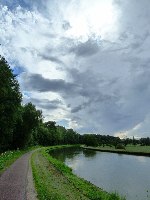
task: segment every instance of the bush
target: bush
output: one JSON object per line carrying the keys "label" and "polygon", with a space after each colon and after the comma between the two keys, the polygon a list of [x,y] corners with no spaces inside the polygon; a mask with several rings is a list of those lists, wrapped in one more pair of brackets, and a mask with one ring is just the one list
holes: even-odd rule
{"label": "bush", "polygon": [[125,148],[124,144],[119,143],[120,144],[118,144],[114,147],[117,149],[125,149]]}

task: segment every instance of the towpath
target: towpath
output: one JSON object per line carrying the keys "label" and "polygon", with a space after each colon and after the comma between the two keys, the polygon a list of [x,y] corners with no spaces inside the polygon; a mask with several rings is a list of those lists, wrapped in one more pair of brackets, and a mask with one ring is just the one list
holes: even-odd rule
{"label": "towpath", "polygon": [[0,200],[37,200],[36,193],[34,187],[32,173],[30,161],[31,156],[32,152],[28,152],[15,161],[0,177]]}

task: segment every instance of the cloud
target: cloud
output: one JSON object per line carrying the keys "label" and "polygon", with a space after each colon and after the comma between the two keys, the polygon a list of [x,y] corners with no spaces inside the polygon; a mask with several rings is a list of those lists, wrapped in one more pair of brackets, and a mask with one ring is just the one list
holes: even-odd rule
{"label": "cloud", "polygon": [[92,55],[97,53],[99,50],[99,46],[98,41],[93,39],[94,38],[90,38],[85,42],[79,42],[79,44],[75,45],[73,45],[75,46],[71,48],[70,51],[73,52],[78,56],[84,57],[85,56],[92,56]]}
{"label": "cloud", "polygon": [[65,30],[67,30],[71,28],[71,26],[69,22],[68,21],[64,21],[63,25],[62,23],[62,28]]}
{"label": "cloud", "polygon": [[48,55],[47,53],[43,54],[45,53],[41,54],[39,54],[40,57],[45,60],[50,60],[48,61],[54,62],[58,64],[63,65],[63,62],[56,57],[54,56]]}
{"label": "cloud", "polygon": [[78,87],[78,85],[76,84],[71,83],[64,81],[66,80],[58,79],[48,79],[43,77],[42,75],[38,74],[31,74],[23,73],[21,77],[20,77],[22,80],[22,87],[30,91],[35,91],[33,90],[40,92],[46,92],[50,91],[55,92],[69,93],[75,91]]}
{"label": "cloud", "polygon": [[63,102],[62,104],[61,100],[56,99],[54,100],[43,99],[29,98],[31,99],[27,100],[31,102],[39,108],[41,109],[45,109],[50,111],[51,110],[61,108],[63,106]]}
{"label": "cloud", "polygon": [[148,122],[150,114],[149,104],[150,98],[150,83],[149,79],[150,75],[149,65],[150,61],[149,55],[150,43],[150,27],[149,23],[150,13],[150,4],[149,0],[139,1],[133,0],[132,3],[128,0],[101,1],[97,0],[93,2],[83,0],[82,2],[76,0],[68,2],[67,0],[61,1],[26,1],[28,0],[5,1],[1,0],[0,7],[0,54],[6,57],[14,71],[19,74],[18,78],[24,97],[24,103],[31,101],[40,109],[42,109],[46,120],[67,121],[67,127],[73,127],[78,131],[82,133],[91,132],[114,134],[122,132],[128,136],[132,135],[141,136],[148,136],[149,132]]}

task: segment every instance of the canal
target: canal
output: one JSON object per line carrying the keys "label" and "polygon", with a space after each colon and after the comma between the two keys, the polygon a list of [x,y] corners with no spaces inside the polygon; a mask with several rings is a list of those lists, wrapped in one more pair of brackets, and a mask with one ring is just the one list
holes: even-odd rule
{"label": "canal", "polygon": [[60,149],[52,151],[51,154],[54,157],[62,161],[67,165],[73,169],[73,173],[89,181],[99,187],[109,192],[116,192],[123,196],[126,196],[126,200],[150,200],[150,158],[142,156],[126,155],[114,153],[101,152],[97,151],[89,150],[85,150],[81,148],[63,148],[65,149]]}

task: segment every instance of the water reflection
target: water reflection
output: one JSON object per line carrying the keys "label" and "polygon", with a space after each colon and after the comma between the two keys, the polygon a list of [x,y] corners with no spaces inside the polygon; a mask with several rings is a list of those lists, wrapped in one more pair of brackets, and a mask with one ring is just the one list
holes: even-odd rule
{"label": "water reflection", "polygon": [[97,156],[96,155],[96,151],[90,150],[88,150],[84,149],[83,152],[84,156],[88,158],[93,157]]}
{"label": "water reflection", "polygon": [[150,200],[150,178],[149,174],[150,164],[150,157],[136,156],[110,153],[86,150],[78,148],[67,148],[65,149],[60,149],[56,150],[51,153],[55,158],[59,159],[64,162],[73,169],[73,172],[79,176],[108,191],[113,192],[117,191],[120,195],[126,196],[127,200]]}
{"label": "water reflection", "polygon": [[68,159],[66,159],[65,162],[67,165],[68,166],[74,170],[72,171],[75,171],[81,168],[82,168],[83,164],[84,164],[83,161],[76,159],[75,159],[72,161]]}
{"label": "water reflection", "polygon": [[59,160],[63,162],[67,159],[72,159],[76,156],[81,153],[81,149],[76,147],[70,147],[72,148],[67,148],[57,149],[50,151],[50,155]]}
{"label": "water reflection", "polygon": [[141,156],[137,156],[136,159],[142,163],[146,163],[147,161],[147,157]]}

